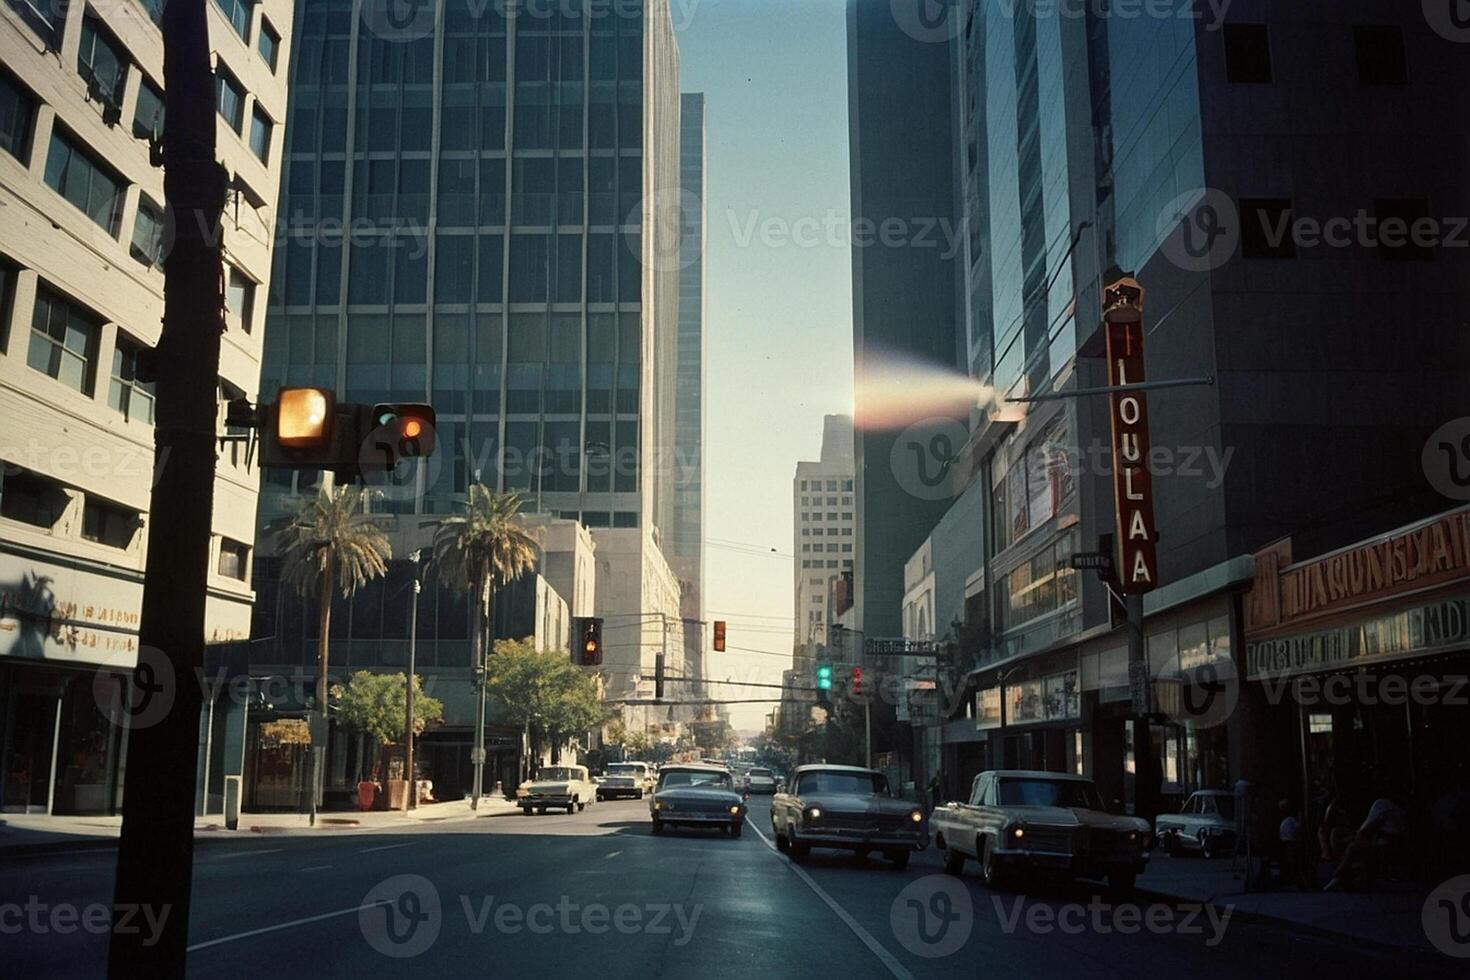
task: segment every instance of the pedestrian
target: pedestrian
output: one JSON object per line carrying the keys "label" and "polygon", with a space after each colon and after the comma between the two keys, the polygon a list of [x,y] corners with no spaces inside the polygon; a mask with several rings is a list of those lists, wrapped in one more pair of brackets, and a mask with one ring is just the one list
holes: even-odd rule
{"label": "pedestrian", "polygon": [[1278,841],[1281,853],[1283,880],[1298,887],[1308,887],[1307,872],[1301,822],[1296,809],[1289,799],[1284,798],[1278,802],[1282,818],[1278,828]]}
{"label": "pedestrian", "polygon": [[931,811],[936,809],[941,805],[943,794],[943,780],[941,772],[936,772],[931,779],[928,787],[931,804]]}
{"label": "pedestrian", "polygon": [[1355,884],[1370,884],[1379,873],[1387,870],[1388,866],[1405,855],[1409,844],[1409,823],[1407,813],[1395,799],[1397,793],[1392,792],[1374,801],[1364,821],[1345,850],[1337,870],[1323,891],[1336,891]]}
{"label": "pedestrian", "polygon": [[1339,861],[1353,836],[1351,824],[1347,817],[1346,808],[1340,801],[1335,799],[1329,802],[1317,831],[1319,850],[1323,861]]}

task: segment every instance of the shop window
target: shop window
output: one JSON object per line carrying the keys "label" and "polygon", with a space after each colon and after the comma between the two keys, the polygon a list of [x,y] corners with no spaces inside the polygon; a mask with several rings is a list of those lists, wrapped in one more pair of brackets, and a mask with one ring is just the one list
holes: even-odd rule
{"label": "shop window", "polygon": [[1223,31],[1227,78],[1231,83],[1252,84],[1266,84],[1272,82],[1273,77],[1268,28],[1263,24],[1236,24],[1225,24]]}
{"label": "shop window", "polygon": [[48,530],[54,527],[68,504],[68,495],[59,483],[32,472],[11,467],[2,467],[0,471],[0,517]]}
{"label": "shop window", "polygon": [[84,504],[82,537],[86,540],[119,549],[128,549],[141,523],[139,512],[89,496]]}
{"label": "shop window", "polygon": [[1403,85],[1408,83],[1406,56],[1402,28],[1397,25],[1355,25],[1353,29],[1359,81],[1369,85]]}

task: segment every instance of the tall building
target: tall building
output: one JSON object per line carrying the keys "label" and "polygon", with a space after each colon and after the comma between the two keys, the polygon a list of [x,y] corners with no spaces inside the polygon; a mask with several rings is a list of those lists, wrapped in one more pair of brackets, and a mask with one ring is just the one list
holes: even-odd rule
{"label": "tall building", "polygon": [[[1242,619],[1240,596],[1298,558],[1325,554],[1430,518],[1448,504],[1425,470],[1431,432],[1470,411],[1459,375],[1470,361],[1465,250],[1390,237],[1391,222],[1447,227],[1466,206],[1466,120],[1449,93],[1470,73],[1462,48],[1416,9],[1352,3],[1304,12],[1254,4],[1229,10],[1223,23],[1182,2],[1167,16],[1047,16],[975,2],[958,7],[950,24],[960,213],[965,219],[960,322],[971,376],[1005,395],[1044,395],[1107,384],[1100,332],[1102,285],[1127,272],[1145,286],[1146,370],[1150,380],[1214,377],[1216,382],[1149,393],[1159,587],[1145,598],[1147,661],[1166,724],[1141,725],[1130,715],[1126,647],[1104,584],[1071,568],[1071,554],[1095,550],[1116,525],[1107,399],[1062,399],[980,417],[959,466],[987,516],[984,557],[949,602],[967,609],[972,716],[946,726],[947,773],[987,766],[1037,765],[1093,774],[1107,797],[1131,798],[1134,744],[1152,738],[1168,796],[1249,777],[1304,801],[1313,820],[1330,796],[1373,792],[1360,762],[1400,753],[1423,791],[1450,783],[1450,766],[1418,732],[1428,729],[1417,713],[1353,703],[1328,709],[1270,702],[1245,648],[1255,617]],[[1405,640],[1400,658],[1379,658],[1383,669],[1440,675],[1459,662],[1425,663],[1422,642]],[[1229,677],[1229,711],[1212,718],[1188,714],[1217,674]],[[1379,628],[1342,612],[1322,624],[1363,635]],[[1332,242],[1310,232],[1334,221],[1359,229]],[[1253,556],[1289,535],[1260,574]]]}
{"label": "tall building", "polygon": [[[436,520],[460,507],[472,480],[525,495],[527,513],[580,522],[593,532],[597,614],[614,624],[640,627],[608,634],[604,667],[610,696],[630,694],[663,649],[663,625],[644,623],[644,613],[662,613],[682,669],[679,593],[666,559],[674,510],[674,447],[680,228],[659,218],[677,197],[679,157],[678,53],[667,0],[627,3],[505,5],[450,0],[403,24],[355,10],[352,0],[327,0],[301,6],[282,198],[277,283],[269,299],[264,389],[303,382],[331,387],[347,402],[430,401],[439,415],[437,456],[391,480],[382,503],[400,558],[428,541]],[[460,687],[471,671],[465,606],[431,579],[420,618],[419,665],[453,679],[445,729],[466,759],[474,706]],[[385,585],[344,604],[333,630],[334,666],[403,669],[406,630],[386,600],[409,571],[397,560]],[[267,648],[252,656],[309,666],[313,627],[286,595],[280,613],[262,608],[255,631]],[[314,475],[269,474],[262,520],[288,512]],[[278,562],[262,555],[261,589],[277,594]]]}
{"label": "tall building", "polygon": [[795,649],[799,658],[807,650],[828,644],[829,597],[834,581],[850,580],[854,564],[856,515],[852,417],[841,415],[825,416],[819,460],[798,462],[793,480],[794,555]]}
{"label": "tall building", "polygon": [[704,582],[704,459],[705,319],[706,177],[705,96],[701,93],[681,94],[680,135],[680,195],[681,236],[676,394],[674,516],[668,551],[670,564],[681,585],[681,615],[685,621],[686,657],[692,676],[705,677]]}
{"label": "tall building", "polygon": [[[0,5],[0,301],[0,414],[8,423],[0,449],[0,807],[9,812],[109,813],[120,801],[125,741],[101,710],[135,665],[153,471],[153,386],[140,378],[139,359],[160,337],[167,234],[161,166],[156,162],[164,115],[162,3],[60,4],[14,2]],[[286,102],[287,46],[293,9],[289,0],[223,0],[207,5],[218,103],[217,157],[231,177],[224,227],[226,321],[219,381],[220,400],[254,396],[258,383],[267,285]],[[250,628],[257,475],[238,443],[222,448],[217,470],[207,615],[210,641],[245,638]]]}
{"label": "tall building", "polygon": [[859,629],[872,636],[900,636],[904,562],[944,513],[949,500],[914,494],[894,463],[895,447],[908,425],[871,417],[866,399],[875,382],[897,362],[953,371],[959,359],[960,328],[956,321],[955,266],[951,250],[935,235],[936,227],[947,227],[953,204],[949,58],[946,46],[904,29],[907,21],[896,13],[911,8],[916,19],[926,0],[850,0],[848,12],[849,126],[852,218],[855,228],[903,227],[900,238],[854,234],[852,254],[853,316],[857,426],[854,442],[856,494],[855,620]]}

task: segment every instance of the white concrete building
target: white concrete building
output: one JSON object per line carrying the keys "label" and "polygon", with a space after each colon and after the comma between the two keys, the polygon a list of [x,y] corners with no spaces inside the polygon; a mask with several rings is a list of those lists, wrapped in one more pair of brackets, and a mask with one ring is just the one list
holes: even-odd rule
{"label": "white concrete building", "polygon": [[[5,811],[110,812],[119,802],[125,743],[98,708],[93,682],[99,668],[120,673],[134,666],[152,481],[153,388],[138,378],[139,355],[160,339],[167,236],[158,139],[163,127],[161,0],[57,4],[16,0],[0,6],[0,417],[7,421],[0,443],[0,796]],[[207,5],[216,87],[218,109],[218,158],[232,178],[224,229],[226,322],[220,371],[221,426],[225,400],[256,394],[282,145],[291,0],[217,0]],[[224,445],[215,488],[215,535],[209,570],[208,640],[221,641],[248,636],[258,475],[237,443]]]}
{"label": "white concrete building", "polygon": [[828,415],[825,420],[819,460],[798,462],[793,482],[795,581],[795,645],[799,654],[803,647],[827,644],[829,623],[828,598],[833,581],[854,568],[854,483],[853,424],[850,416]]}

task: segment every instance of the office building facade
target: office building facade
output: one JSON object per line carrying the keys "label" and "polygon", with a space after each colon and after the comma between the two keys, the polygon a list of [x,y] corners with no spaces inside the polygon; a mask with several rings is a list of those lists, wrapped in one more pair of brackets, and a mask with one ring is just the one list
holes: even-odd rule
{"label": "office building facade", "polygon": [[[164,126],[162,3],[36,4],[18,1],[0,5],[0,326],[0,415],[10,423],[0,448],[0,805],[9,812],[112,813],[120,805],[127,736],[105,714],[136,663],[154,457],[153,386],[140,378],[139,362],[160,337],[168,235],[159,148]],[[216,77],[217,157],[230,176],[223,226],[225,324],[219,378],[221,434],[226,400],[256,395],[284,123],[292,6],[289,0],[206,4]],[[217,464],[205,640],[216,642],[244,638],[250,629],[258,472],[239,443],[226,443]]]}

